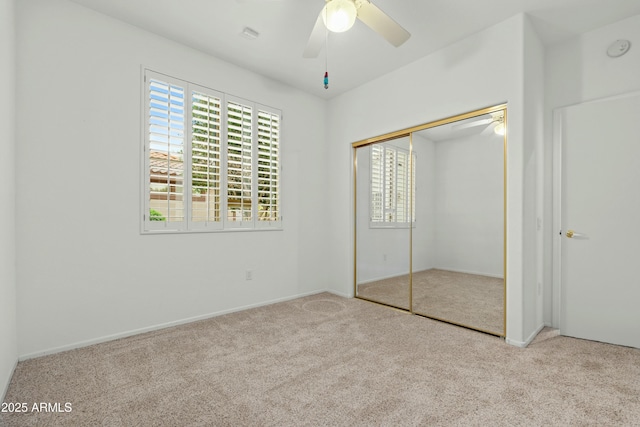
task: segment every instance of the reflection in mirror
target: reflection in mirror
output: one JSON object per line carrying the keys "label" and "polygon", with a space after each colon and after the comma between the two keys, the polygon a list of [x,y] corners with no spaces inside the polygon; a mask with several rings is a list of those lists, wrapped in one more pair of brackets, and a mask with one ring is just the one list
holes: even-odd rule
{"label": "reflection in mirror", "polygon": [[410,198],[413,185],[411,181],[410,140],[409,135],[391,140],[360,147],[355,150],[356,169],[356,296],[373,301],[405,309],[410,311],[410,290],[409,286],[410,256],[410,226],[414,217]]}
{"label": "reflection in mirror", "polygon": [[504,336],[504,158],[504,110],[494,112],[412,133],[413,146],[421,161],[416,177],[416,209],[419,220],[413,230],[412,243],[413,268],[412,281],[412,294],[413,312]]}

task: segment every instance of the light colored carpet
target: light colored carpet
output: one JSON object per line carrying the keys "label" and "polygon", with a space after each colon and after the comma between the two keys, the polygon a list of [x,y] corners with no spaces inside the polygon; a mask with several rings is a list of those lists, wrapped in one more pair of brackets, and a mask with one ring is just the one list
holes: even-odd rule
{"label": "light colored carpet", "polygon": [[0,424],[11,426],[426,426],[586,426],[638,425],[640,421],[640,350],[557,336],[547,330],[525,350],[507,345],[500,338],[416,316],[357,299],[345,299],[329,294],[316,295],[18,363],[5,402],[71,402],[73,410],[69,413],[0,414]]}
{"label": "light colored carpet", "polygon": [[359,284],[358,283],[356,295],[360,297],[406,310],[410,310],[409,285],[409,275],[406,274],[375,281]]}
{"label": "light colored carpet", "polygon": [[[492,277],[435,269],[413,272],[413,312],[486,331],[500,335],[504,335],[504,280]],[[358,296],[409,310],[409,275],[403,275],[374,282],[358,285]]]}

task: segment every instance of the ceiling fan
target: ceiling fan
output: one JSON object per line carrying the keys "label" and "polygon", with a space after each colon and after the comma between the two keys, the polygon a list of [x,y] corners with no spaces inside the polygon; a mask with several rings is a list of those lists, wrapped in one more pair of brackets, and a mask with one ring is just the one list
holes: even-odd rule
{"label": "ceiling fan", "polygon": [[325,0],[325,5],[320,12],[303,53],[303,58],[316,58],[325,42],[326,33],[325,28],[334,32],[343,32],[351,28],[357,18],[392,44],[397,47],[401,45],[410,38],[410,33],[401,26],[379,8],[367,0]]}

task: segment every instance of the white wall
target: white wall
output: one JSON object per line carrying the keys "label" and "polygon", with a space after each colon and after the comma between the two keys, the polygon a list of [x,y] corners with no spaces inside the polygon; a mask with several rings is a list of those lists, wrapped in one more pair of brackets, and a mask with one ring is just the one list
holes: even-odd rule
{"label": "white wall", "polygon": [[415,187],[416,201],[415,199],[416,224],[413,230],[412,241],[412,268],[414,272],[435,268],[437,258],[436,227],[436,190],[435,181],[436,159],[436,143],[415,132],[412,137],[413,148],[416,154],[416,172]]}
{"label": "white wall", "polygon": [[345,207],[333,210],[330,219],[331,258],[330,285],[333,290],[347,294],[352,293],[353,248],[346,245],[344,236],[352,236],[352,209],[348,209],[352,201],[350,143],[381,134],[488,106],[508,102],[509,149],[507,156],[507,253],[507,336],[512,344],[524,343],[523,279],[523,247],[533,243],[523,241],[524,170],[523,159],[524,36],[525,16],[519,15],[371,82],[329,101],[328,125],[329,162],[333,167],[329,180],[330,191],[337,206]]}
{"label": "white wall", "polygon": [[434,163],[435,169],[435,215],[434,220],[436,256],[435,267],[441,269],[497,277],[504,277],[504,150],[503,137],[492,133],[485,135],[478,134],[435,143]]}
{"label": "white wall", "polygon": [[543,226],[550,227],[551,223],[543,221],[543,170],[542,159],[544,155],[544,47],[528,18],[524,28],[524,67],[523,74],[524,102],[523,107],[525,120],[523,140],[524,172],[524,196],[523,225],[524,241],[531,243],[523,246],[523,269],[524,277],[522,302],[524,315],[523,334],[526,342],[530,342],[544,325],[543,316],[542,264],[543,252]]}
{"label": "white wall", "polygon": [[17,361],[16,308],[15,228],[15,67],[15,0],[0,0],[0,94],[0,172],[0,249],[0,400],[2,402],[13,371]]}
{"label": "white wall", "polygon": [[[320,291],[326,289],[327,241],[324,236],[328,206],[325,123],[325,101],[63,0],[29,0],[18,2],[18,23],[17,183],[18,348],[20,357],[28,357],[185,320]],[[283,110],[283,231],[233,232],[202,234],[140,235],[141,65]],[[253,281],[245,281],[246,269],[253,270]]]}
{"label": "white wall", "polygon": [[[591,31],[564,43],[547,48],[545,60],[545,139],[544,222],[549,225],[552,221],[552,177],[553,155],[552,120],[553,109],[586,101],[640,90],[640,14],[607,26]],[[544,238],[545,257],[544,263],[545,301],[544,322],[559,327],[559,289],[552,286],[552,278],[553,242],[558,231],[547,225]],[[627,39],[631,41],[631,49],[626,55],[618,58],[611,58],[606,55],[607,47],[617,39]]]}

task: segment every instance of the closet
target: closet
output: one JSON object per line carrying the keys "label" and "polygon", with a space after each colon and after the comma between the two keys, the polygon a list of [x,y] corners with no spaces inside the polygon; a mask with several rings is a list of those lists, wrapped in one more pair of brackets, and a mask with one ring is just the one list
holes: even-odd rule
{"label": "closet", "polygon": [[507,106],[503,104],[472,111],[353,143],[354,186],[354,295],[359,298],[405,310],[412,313],[505,337],[506,253],[505,248],[506,226],[506,192]]}

